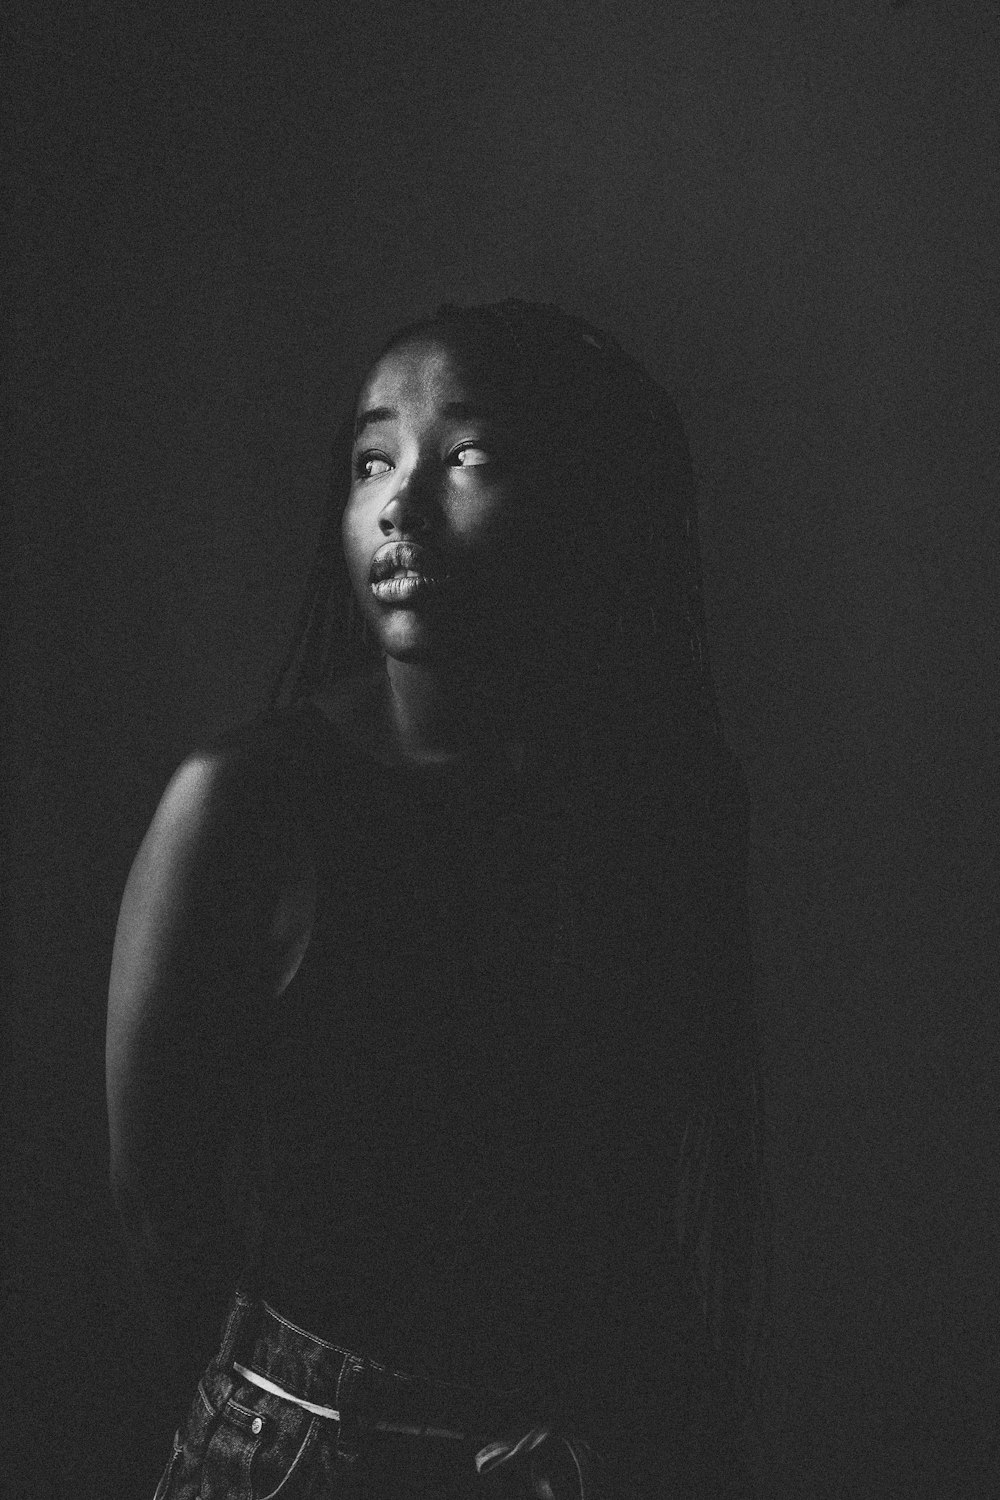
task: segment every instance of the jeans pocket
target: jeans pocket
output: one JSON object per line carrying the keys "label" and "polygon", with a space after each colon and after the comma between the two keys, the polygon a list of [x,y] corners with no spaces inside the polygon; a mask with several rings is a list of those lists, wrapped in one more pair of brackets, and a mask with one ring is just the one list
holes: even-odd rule
{"label": "jeans pocket", "polygon": [[311,1452],[317,1444],[321,1419],[294,1403],[285,1401],[247,1382],[239,1381],[221,1408],[218,1421],[205,1451],[203,1465],[203,1494],[225,1500],[291,1500],[304,1480]]}
{"label": "jeans pocket", "polygon": [[287,1500],[299,1493],[299,1479],[304,1477],[311,1452],[324,1446],[316,1441],[321,1420],[295,1404],[279,1399],[213,1364],[200,1381],[188,1420],[175,1439],[174,1451],[153,1500],[271,1500],[272,1495]]}

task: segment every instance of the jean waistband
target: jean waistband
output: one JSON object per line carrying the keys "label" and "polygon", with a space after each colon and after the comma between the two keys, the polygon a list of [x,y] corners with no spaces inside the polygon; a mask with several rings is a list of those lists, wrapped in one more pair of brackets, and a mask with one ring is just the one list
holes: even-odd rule
{"label": "jean waistband", "polygon": [[525,1493],[547,1494],[554,1500],[594,1500],[593,1451],[589,1444],[554,1430],[540,1418],[543,1401],[538,1386],[503,1392],[475,1389],[406,1374],[371,1358],[325,1340],[294,1325],[266,1302],[237,1290],[228,1307],[218,1359],[247,1378],[279,1387],[278,1392],[337,1420],[337,1453],[352,1463],[372,1435],[382,1432],[466,1440],[476,1470],[482,1477],[504,1467]]}
{"label": "jean waistband", "polygon": [[301,1402],[338,1412],[340,1422],[358,1423],[362,1428],[395,1424],[465,1433],[470,1439],[495,1433],[502,1427],[538,1416],[540,1392],[528,1386],[509,1391],[480,1390],[397,1371],[372,1357],[328,1341],[293,1324],[267,1302],[237,1290],[231,1300],[224,1327],[219,1357],[229,1369],[238,1364]]}

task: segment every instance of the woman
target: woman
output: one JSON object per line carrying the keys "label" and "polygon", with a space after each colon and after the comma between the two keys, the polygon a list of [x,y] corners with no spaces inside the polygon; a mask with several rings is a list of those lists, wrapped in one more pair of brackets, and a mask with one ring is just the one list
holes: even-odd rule
{"label": "woman", "polygon": [[[188,758],[169,786],[130,875],[119,922],[110,992],[108,1066],[113,1185],[156,1316],[165,1363],[194,1397],[156,1497],[499,1494],[546,1497],[746,1494],[738,1434],[760,1344],[760,1208],[740,780],[722,739],[706,662],[691,470],[682,430],[669,399],[605,334],[550,307],[510,302],[440,312],[400,332],[376,358],[336,444],[332,500],[299,627],[268,711],[256,725]],[[235,1284],[216,1354],[204,1344]]]}

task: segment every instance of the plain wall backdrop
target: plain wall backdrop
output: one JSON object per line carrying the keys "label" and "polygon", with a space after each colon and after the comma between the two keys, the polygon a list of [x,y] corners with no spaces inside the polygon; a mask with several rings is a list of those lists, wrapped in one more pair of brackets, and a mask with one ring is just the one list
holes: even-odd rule
{"label": "plain wall backdrop", "polygon": [[20,1497],[150,1495],[171,1440],[152,1404],[106,1177],[102,1030],[116,906],[130,861],[169,773],[205,726],[255,711],[287,639],[324,503],[329,437],[360,361],[388,330],[443,298],[541,297],[605,324],[677,394],[699,471],[709,625],[723,716],[754,796],[752,899],[776,1209],[777,1387],[766,1498],[998,1495],[998,1420],[997,811],[998,132],[1000,14],[991,0],[729,0],[517,0],[465,3],[53,7],[41,0],[9,22],[9,440],[15,468],[6,515],[6,974],[10,1004],[4,1063],[5,1378],[14,1375],[0,1458]]}

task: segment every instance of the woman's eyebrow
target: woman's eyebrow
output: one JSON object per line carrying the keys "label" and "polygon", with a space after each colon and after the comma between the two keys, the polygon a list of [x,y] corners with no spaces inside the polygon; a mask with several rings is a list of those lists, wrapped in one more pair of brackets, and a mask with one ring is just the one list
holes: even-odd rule
{"label": "woman's eyebrow", "polygon": [[445,404],[442,409],[443,415],[461,420],[496,420],[498,413],[481,404],[461,401],[452,401]]}
{"label": "woman's eyebrow", "polygon": [[397,419],[399,414],[394,408],[383,406],[371,408],[360,414],[356,420],[354,428],[354,435],[355,439],[369,426],[380,422]]}
{"label": "woman's eyebrow", "polygon": [[[441,409],[441,414],[446,417],[461,420],[475,420],[496,421],[500,413],[478,402],[452,401],[444,404]],[[366,410],[357,417],[354,428],[355,440],[369,426],[385,421],[397,420],[399,416],[397,409],[387,406],[378,406]]]}

